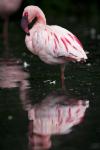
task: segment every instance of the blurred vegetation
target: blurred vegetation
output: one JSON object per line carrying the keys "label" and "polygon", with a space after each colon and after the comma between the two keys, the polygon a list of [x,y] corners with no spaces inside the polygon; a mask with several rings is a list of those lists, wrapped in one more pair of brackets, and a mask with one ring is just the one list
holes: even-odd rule
{"label": "blurred vegetation", "polygon": [[14,14],[13,14],[11,18],[13,18],[15,20],[19,19],[25,6],[30,5],[36,5],[40,7],[42,9],[46,16],[48,24],[50,23],[51,24],[55,23],[60,25],[60,24],[65,26],[65,25],[68,21],[66,20],[70,19],[71,23],[72,22],[76,21],[74,20],[84,23],[88,24],[87,23],[91,24],[92,23],[93,25],[98,24],[100,12],[100,1],[98,0],[65,0],[24,0],[22,5],[19,11],[18,11]]}
{"label": "blurred vegetation", "polygon": [[99,10],[100,6],[100,1],[98,0],[93,1],[95,0],[62,0],[64,1],[60,0],[27,0],[27,4],[31,4],[38,5],[45,11],[45,14],[49,15],[53,16],[51,15],[57,16],[59,17],[63,15],[64,16],[75,15],[81,18],[85,18],[85,16],[88,20],[89,18],[87,17],[95,17],[93,16],[97,17],[98,16],[100,12]]}

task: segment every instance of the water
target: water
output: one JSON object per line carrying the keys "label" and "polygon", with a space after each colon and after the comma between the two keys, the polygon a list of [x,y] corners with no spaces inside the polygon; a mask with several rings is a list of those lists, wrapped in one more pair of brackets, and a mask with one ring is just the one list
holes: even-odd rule
{"label": "water", "polygon": [[[16,39],[13,38],[13,33],[10,34],[11,49],[10,52],[11,55],[7,58],[5,58],[4,49],[1,43],[0,50],[2,53],[0,61],[0,149],[2,150],[13,149],[17,150],[18,149],[22,150],[27,149],[46,149],[50,148],[54,150],[56,149],[79,150],[100,150],[100,120],[99,122],[100,114],[100,97],[99,93],[100,77],[100,68],[99,66],[100,62],[99,55],[100,57],[99,46],[99,35],[91,28],[87,30],[87,28],[83,26],[83,32],[84,37],[82,37],[83,41],[85,40],[84,44],[89,54],[88,53],[89,59],[85,64],[74,63],[70,63],[66,65],[65,79],[66,90],[64,91],[61,90],[60,79],[60,70],[59,66],[50,66],[43,63],[35,56],[28,52],[27,51],[24,45],[23,36],[20,30],[15,31]],[[35,119],[34,116],[34,112],[30,117],[29,113],[31,110],[35,110]],[[62,111],[62,115],[58,115],[58,110]],[[10,28],[14,28],[14,24],[11,24]],[[34,120],[34,129],[33,124],[32,120]],[[54,126],[56,121],[57,127]]]}

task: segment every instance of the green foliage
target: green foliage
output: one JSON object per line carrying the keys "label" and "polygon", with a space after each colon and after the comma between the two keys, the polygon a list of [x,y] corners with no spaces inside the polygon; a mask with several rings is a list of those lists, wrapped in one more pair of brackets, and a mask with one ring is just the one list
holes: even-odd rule
{"label": "green foliage", "polygon": [[47,13],[49,10],[50,14],[57,15],[58,15],[58,16],[63,14],[67,12],[69,9],[71,5],[70,0],[62,0],[64,1],[58,0],[51,0],[49,1],[43,0],[43,9],[46,10]]}
{"label": "green foliage", "polygon": [[73,16],[77,18],[78,20],[82,20],[84,22],[88,22],[89,19],[87,18],[91,18],[91,19],[96,21],[99,14],[99,9],[98,9],[99,7],[98,6],[100,2],[98,1],[93,1],[91,0],[91,3],[89,0],[87,1],[79,0],[81,1],[77,0],[27,0],[24,2],[28,4],[25,5],[36,5],[40,7],[42,9],[46,16],[47,20],[49,20],[50,23],[54,22],[54,20],[58,22],[60,21],[58,21],[59,19],[62,24],[64,23],[62,22],[66,22],[66,18],[70,17],[74,17]]}
{"label": "green foliage", "polygon": [[36,0],[26,0],[26,3],[28,3],[28,5],[34,4],[34,1]]}
{"label": "green foliage", "polygon": [[25,4],[26,3],[29,5],[33,5],[31,4],[36,5],[37,5],[43,2],[41,1],[43,0],[25,0]]}
{"label": "green foliage", "polygon": [[30,4],[34,4],[39,5],[37,4],[42,5],[39,7],[42,7],[45,11],[49,11],[53,13],[54,14],[57,12],[64,13],[71,8],[71,3],[73,3],[69,0],[62,0],[64,1],[60,0],[39,0],[41,1],[37,0],[27,0],[27,3]]}

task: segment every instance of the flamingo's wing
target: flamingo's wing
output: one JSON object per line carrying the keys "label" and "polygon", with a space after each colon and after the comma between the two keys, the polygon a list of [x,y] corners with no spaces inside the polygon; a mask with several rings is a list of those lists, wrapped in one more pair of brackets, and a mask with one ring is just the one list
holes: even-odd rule
{"label": "flamingo's wing", "polygon": [[83,51],[83,47],[81,43],[76,36],[69,31],[59,26],[54,25],[50,27],[52,28],[54,35],[53,33],[54,40],[54,44],[56,48],[55,47],[56,52],[58,50],[59,52],[58,53],[59,57],[60,55],[71,58],[75,58],[76,60],[80,59],[79,60],[82,58],[87,59],[87,57],[84,50]]}
{"label": "flamingo's wing", "polygon": [[87,57],[83,49],[82,45],[78,39],[73,34],[67,30],[59,26],[54,25],[50,26],[46,26],[48,25],[44,26],[40,26],[38,27],[38,31],[34,32],[33,42],[33,45],[37,46],[35,48],[38,52],[38,54],[41,50],[43,55],[43,52],[45,56],[45,54],[51,56],[55,58],[62,57],[70,58],[76,60],[76,61],[80,61],[82,58],[87,59]]}

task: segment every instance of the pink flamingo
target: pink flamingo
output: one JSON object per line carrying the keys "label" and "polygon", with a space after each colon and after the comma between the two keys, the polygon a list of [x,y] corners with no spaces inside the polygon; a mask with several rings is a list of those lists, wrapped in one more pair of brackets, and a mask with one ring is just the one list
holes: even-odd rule
{"label": "pink flamingo", "polygon": [[8,49],[8,28],[9,16],[18,10],[22,2],[22,0],[0,0],[0,17],[4,19],[3,32],[3,36],[5,49]]}
{"label": "pink flamingo", "polygon": [[[26,34],[25,41],[27,47],[33,54],[38,55],[41,60],[48,64],[61,64],[61,77],[62,87],[64,87],[64,75],[65,65],[66,61],[85,61],[87,58],[85,51],[83,49],[82,45],[75,35],[74,35],[69,31],[61,27],[56,25],[52,25],[50,26],[46,24],[46,19],[44,14],[40,8],[36,6],[30,5],[32,6],[28,6],[24,9],[21,22],[21,25]],[[33,18],[34,20],[36,18],[37,20],[32,28],[29,31],[28,24],[32,22]]]}

